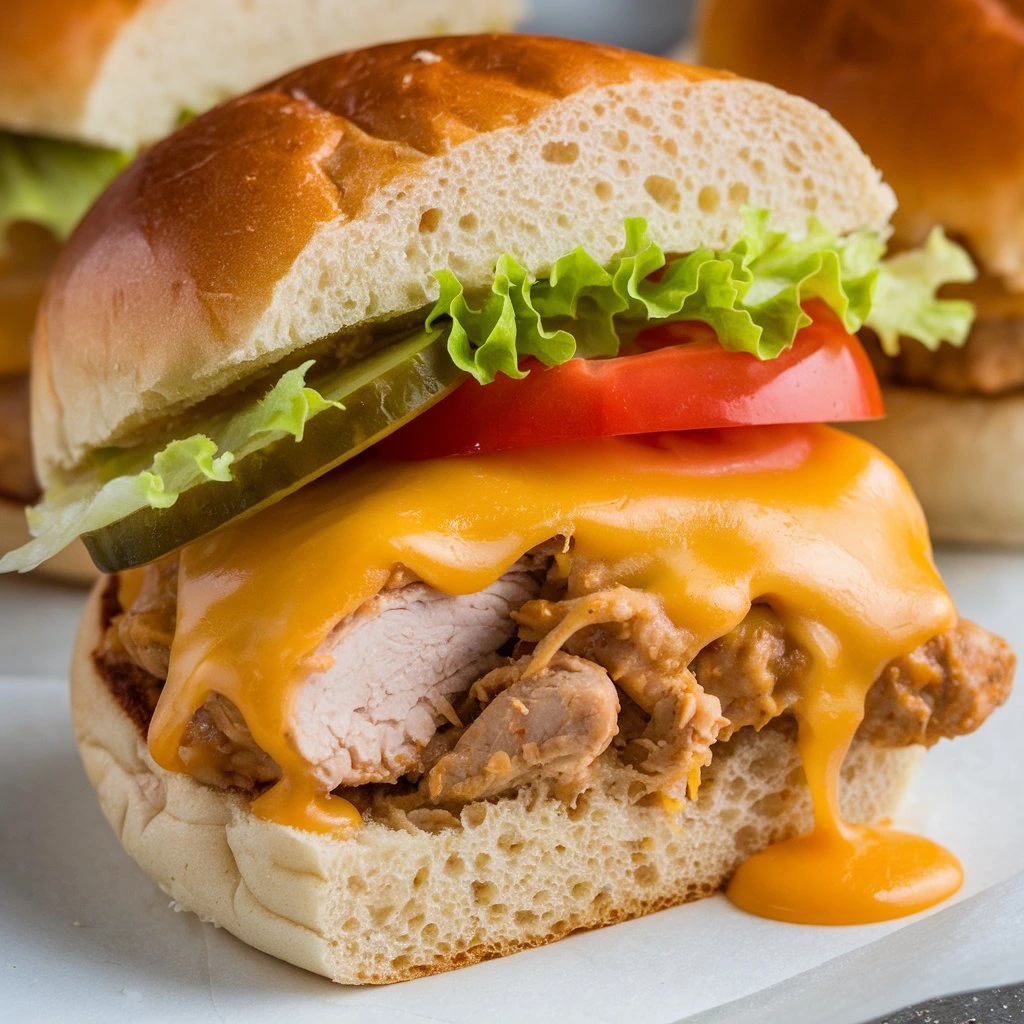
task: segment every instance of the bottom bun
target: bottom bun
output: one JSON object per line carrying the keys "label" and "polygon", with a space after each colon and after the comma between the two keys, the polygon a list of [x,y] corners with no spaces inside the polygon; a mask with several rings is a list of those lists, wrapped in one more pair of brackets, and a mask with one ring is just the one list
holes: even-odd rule
{"label": "bottom bun", "polygon": [[[155,766],[140,731],[96,670],[92,656],[101,632],[101,586],[96,586],[80,626],[72,668],[72,711],[82,760],[105,813],[125,849],[176,903],[267,953],[345,984],[390,983],[447,970],[556,940],[575,931],[619,922],[714,893],[744,858],[773,841],[811,826],[809,800],[790,730],[769,727],[757,734],[745,729],[716,753],[695,801],[672,813],[661,807],[640,807],[592,789],[572,806],[534,791],[465,807],[460,827],[424,832],[396,811],[392,827],[371,821],[351,838],[331,839],[254,818],[243,795],[216,790]],[[884,750],[857,743],[844,764],[841,798],[846,815],[859,821],[891,814],[921,755],[920,749]]]}
{"label": "bottom bun", "polygon": [[1015,394],[999,397],[955,396],[921,388],[893,387],[885,389],[887,418],[849,428],[887,453],[906,474],[924,508],[933,538],[944,541],[1014,545],[1024,545],[1024,407],[1024,395]]}
{"label": "bottom bun", "polygon": [[[92,584],[98,577],[99,573],[81,541],[77,540],[68,547],[39,566],[33,574],[47,576],[64,582],[86,585]],[[25,507],[20,504],[0,497],[0,553],[10,551],[27,542],[30,538],[25,519]]]}

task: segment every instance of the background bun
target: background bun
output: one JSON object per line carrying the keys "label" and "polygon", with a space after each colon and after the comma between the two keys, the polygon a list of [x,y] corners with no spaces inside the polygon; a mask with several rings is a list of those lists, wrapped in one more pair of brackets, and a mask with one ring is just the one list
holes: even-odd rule
{"label": "background bun", "polygon": [[[92,654],[100,639],[102,582],[94,589],[81,624],[72,665],[73,716],[81,757],[104,811],[125,849],[179,906],[221,926],[260,950],[346,984],[386,983],[438,972],[552,941],[574,931],[624,920],[712,893],[748,853],[810,824],[810,808],[791,734],[770,725],[759,734],[745,729],[719,751],[701,786],[698,800],[674,815],[661,807],[636,807],[591,790],[573,808],[528,789],[513,798],[467,805],[459,827],[425,832],[396,810],[390,825],[368,824],[352,838],[332,840],[253,818],[242,796],[202,786],[189,776],[169,773],[153,765],[141,731],[97,673]],[[857,821],[891,815],[920,755],[920,749],[884,750],[857,743],[846,762],[841,790],[844,812]]]}
{"label": "background bun", "polygon": [[904,471],[925,510],[931,534],[938,541],[1024,545],[1024,473],[1020,467],[1024,444],[1024,395],[1019,392],[997,397],[955,396],[921,388],[889,386],[885,389],[886,418],[850,428],[886,452]]}
{"label": "background bun", "polygon": [[131,149],[164,136],[175,127],[183,111],[198,111],[321,55],[385,40],[435,33],[469,32],[510,27],[523,8],[518,0],[238,0],[4,0],[0,5],[0,126],[28,133],[55,135],[109,147]]}
{"label": "background bun", "polygon": [[[854,431],[878,445],[904,469],[925,509],[933,536],[941,540],[1024,545],[1024,397],[1014,376],[1019,356],[1005,364],[1008,335],[1020,334],[1024,296],[1024,0],[859,0],[856,4],[839,0],[702,0],[698,17],[699,56],[705,62],[768,81],[820,103],[854,134],[894,188],[900,204],[894,219],[898,242],[917,245],[936,223],[967,243],[985,272],[978,282],[957,289],[977,303],[978,319],[969,350],[961,356],[944,351],[931,358],[918,351],[918,368],[931,366],[940,387],[971,388],[971,374],[955,366],[973,360],[975,377],[987,373],[986,390],[1009,389],[1002,397],[946,395],[939,390],[886,385],[887,419],[857,426]],[[944,382],[934,368],[946,365]]]}
{"label": "background bun", "polygon": [[987,270],[1001,276],[1009,287],[1024,291],[1024,0],[856,0],[703,0],[699,12],[699,57],[703,62],[767,81],[821,104],[853,134],[880,168],[900,200],[894,223],[901,242],[917,244],[936,222],[966,239]]}
{"label": "background bun", "polygon": [[837,232],[886,224],[895,200],[848,134],[817,107],[769,87],[664,60],[586,43],[513,35],[410,41],[341,55],[311,66],[203,115],[138,159],[87,215],[59,260],[36,333],[33,426],[40,477],[45,486],[55,467],[74,467],[91,448],[159,432],[169,417],[340,330],[425,307],[436,292],[431,272],[448,265],[470,286],[486,281],[498,255],[509,250],[536,273],[578,243],[605,260],[622,244],[624,216],[644,216],[661,246],[677,251],[729,243],[740,231],[740,209],[747,204],[773,209],[777,223],[799,234],[812,212]]}

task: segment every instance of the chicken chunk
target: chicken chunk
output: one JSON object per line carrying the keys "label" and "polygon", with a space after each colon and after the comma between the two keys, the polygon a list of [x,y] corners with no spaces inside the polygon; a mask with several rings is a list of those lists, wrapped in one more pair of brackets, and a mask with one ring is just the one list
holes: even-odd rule
{"label": "chicken chunk", "polygon": [[430,797],[437,802],[464,802],[499,795],[541,778],[554,780],[559,794],[568,798],[586,787],[591,766],[616,736],[619,704],[616,688],[603,668],[583,659],[557,653],[543,669],[529,675],[531,657],[524,656],[511,665],[495,669],[473,689],[483,695],[498,691],[457,742],[453,750],[439,760],[428,775]]}
{"label": "chicken chunk", "polygon": [[645,778],[647,792],[670,788],[710,761],[710,750],[725,722],[718,697],[705,692],[687,666],[687,653],[693,637],[670,622],[656,597],[621,586],[560,602],[532,601],[514,615],[527,639],[541,640],[533,658],[543,661],[560,649],[600,664],[623,691],[647,716],[646,726],[623,750],[623,758]]}
{"label": "chicken chunk", "polygon": [[868,694],[860,735],[878,745],[896,747],[912,744],[932,745],[942,738],[951,738],[973,732],[1009,696],[1015,665],[1015,655],[1004,640],[967,620],[961,620],[955,628],[933,639],[910,654],[893,662],[885,669]]}
{"label": "chicken chunk", "polygon": [[539,592],[540,582],[522,563],[478,594],[449,596],[421,582],[382,591],[338,626],[317,654],[329,660],[331,666],[306,678],[293,699],[292,727],[295,746],[326,788],[394,781],[408,772],[422,770],[420,755],[443,721],[453,721],[452,701],[467,691],[472,683],[502,661],[498,651],[516,632],[510,613]]}
{"label": "chicken chunk", "polygon": [[793,641],[778,617],[766,605],[755,605],[737,627],[699,652],[690,667],[702,688],[720,699],[723,716],[729,721],[719,734],[719,739],[727,739],[742,727],[752,726],[757,730],[792,707],[798,697],[800,685],[809,666],[809,655]]}

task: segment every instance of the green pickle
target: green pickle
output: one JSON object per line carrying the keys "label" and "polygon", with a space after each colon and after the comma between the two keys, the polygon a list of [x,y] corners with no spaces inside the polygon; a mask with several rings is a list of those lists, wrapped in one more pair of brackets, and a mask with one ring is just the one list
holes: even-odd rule
{"label": "green pickle", "polygon": [[421,333],[397,343],[345,369],[310,381],[325,398],[344,407],[323,410],[307,422],[301,443],[286,435],[240,458],[233,464],[231,481],[206,481],[184,491],[169,509],[145,508],[82,538],[97,567],[108,574],[151,562],[243,515],[251,514],[351,459],[414,418],[455,389],[468,376],[454,365],[447,352],[447,332]]}

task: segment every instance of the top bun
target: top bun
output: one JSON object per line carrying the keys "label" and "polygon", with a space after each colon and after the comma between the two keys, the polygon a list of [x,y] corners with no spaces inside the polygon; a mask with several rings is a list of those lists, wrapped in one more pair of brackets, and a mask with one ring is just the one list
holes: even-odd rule
{"label": "top bun", "polygon": [[33,0],[1,0],[0,5],[0,129],[55,136],[118,149],[133,149],[170,133],[184,112],[200,111],[297,66],[336,51],[407,36],[497,29],[510,26],[522,9],[522,0],[415,0],[381,3],[376,0]]}
{"label": "top bun", "polygon": [[768,81],[822,104],[854,134],[894,187],[901,206],[894,223],[899,241],[917,245],[935,223],[966,239],[985,268],[1014,290],[1024,290],[1024,0],[859,0],[855,4],[844,0],[704,0],[699,14],[699,55],[704,62]]}
{"label": "top bun", "polygon": [[44,486],[57,467],[73,468],[91,449],[158,431],[169,417],[334,333],[423,308],[437,292],[430,272],[449,266],[469,287],[485,285],[501,252],[510,251],[533,273],[543,274],[553,260],[579,243],[605,261],[622,245],[625,216],[646,217],[655,240],[669,252],[729,244],[740,232],[744,205],[769,208],[779,226],[800,235],[812,213],[837,232],[886,225],[895,203],[890,190],[850,136],[819,108],[767,86],[627,51],[549,38],[492,35],[411,41],[345,54],[313,65],[201,116],[134,162],[85,217],[57,263],[34,340],[33,424],[39,473]]}

